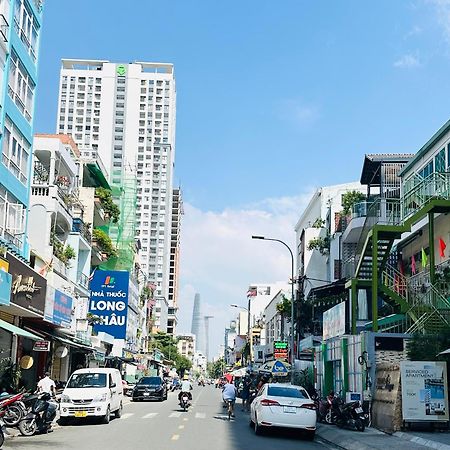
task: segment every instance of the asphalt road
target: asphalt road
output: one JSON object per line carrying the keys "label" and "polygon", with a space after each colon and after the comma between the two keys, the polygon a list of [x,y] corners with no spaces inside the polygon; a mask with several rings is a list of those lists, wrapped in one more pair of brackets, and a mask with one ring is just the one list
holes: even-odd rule
{"label": "asphalt road", "polygon": [[221,403],[220,391],[211,386],[195,388],[193,392],[193,406],[186,412],[180,411],[175,393],[169,394],[169,399],[164,402],[142,402],[125,404],[121,419],[112,419],[108,425],[84,422],[64,427],[57,426],[51,434],[29,437],[16,436],[7,438],[3,449],[38,450],[46,449],[69,450],[122,450],[126,449],[179,450],[237,450],[254,448],[260,450],[276,450],[282,448],[286,450],[334,448],[325,443],[304,441],[297,433],[274,430],[263,436],[256,436],[249,426],[249,414],[240,411],[240,406],[236,408],[236,418],[229,422]]}

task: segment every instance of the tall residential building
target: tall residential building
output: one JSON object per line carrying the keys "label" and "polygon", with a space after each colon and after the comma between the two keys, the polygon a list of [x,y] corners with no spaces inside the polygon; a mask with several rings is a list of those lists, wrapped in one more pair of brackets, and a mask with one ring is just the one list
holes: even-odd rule
{"label": "tall residential building", "polygon": [[99,155],[109,172],[109,182],[113,188],[122,186],[127,173],[136,174],[136,237],[140,242],[140,265],[149,282],[156,285],[155,296],[157,303],[155,310],[156,322],[162,330],[166,332],[170,287],[170,260],[172,217],[173,173],[175,150],[175,130],[176,94],[173,64],[140,62],[123,64],[94,60],[75,60],[63,59],[61,68],[57,128],[58,132],[72,135],[83,157]]}
{"label": "tall residential building", "polygon": [[12,1],[0,0],[0,128],[1,138],[0,153],[0,244],[5,244],[17,255],[23,258],[28,258],[29,248],[26,237],[27,225],[27,213],[29,202],[29,190],[31,167],[31,151],[33,139],[34,101],[37,79],[38,55],[42,17],[42,0],[18,0]]}
{"label": "tall residential building", "polygon": [[177,317],[178,307],[178,286],[180,239],[181,217],[183,213],[182,193],[180,188],[173,189],[172,212],[171,240],[170,257],[169,288],[169,296],[168,300],[169,304],[168,317],[167,332],[172,335],[176,334]]}

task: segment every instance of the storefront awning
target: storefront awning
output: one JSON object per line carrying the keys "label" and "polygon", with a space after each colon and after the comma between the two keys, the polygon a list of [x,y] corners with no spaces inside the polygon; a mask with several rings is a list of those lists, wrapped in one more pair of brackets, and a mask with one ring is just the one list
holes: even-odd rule
{"label": "storefront awning", "polygon": [[43,340],[42,339],[42,338],[36,335],[18,327],[5,321],[0,319],[0,328],[1,328],[13,334],[37,341]]}

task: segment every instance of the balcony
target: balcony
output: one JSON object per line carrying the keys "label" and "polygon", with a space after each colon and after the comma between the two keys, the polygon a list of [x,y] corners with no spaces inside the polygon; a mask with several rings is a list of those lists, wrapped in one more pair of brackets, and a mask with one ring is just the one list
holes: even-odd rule
{"label": "balcony", "polygon": [[89,280],[88,276],[81,272],[78,272],[77,275],[77,283],[82,287],[86,289],[89,289]]}
{"label": "balcony", "polygon": [[6,44],[9,40],[7,39],[9,31],[9,24],[4,15],[0,13],[0,41],[6,52],[7,50]]}
{"label": "balcony", "polygon": [[85,224],[81,218],[74,218],[72,224],[72,232],[75,232],[81,234],[85,239],[88,243],[91,243],[92,237],[89,227]]}

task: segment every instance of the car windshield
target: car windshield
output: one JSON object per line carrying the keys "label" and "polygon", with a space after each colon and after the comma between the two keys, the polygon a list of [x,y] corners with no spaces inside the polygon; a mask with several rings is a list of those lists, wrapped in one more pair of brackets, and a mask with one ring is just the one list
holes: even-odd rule
{"label": "car windshield", "polygon": [[138,384],[152,385],[155,384],[161,384],[161,379],[158,377],[144,377],[139,380]]}
{"label": "car windshield", "polygon": [[66,388],[95,388],[106,387],[107,377],[105,373],[83,373],[79,374],[73,374],[68,383]]}
{"label": "car windshield", "polygon": [[294,388],[287,387],[269,386],[268,389],[268,395],[270,396],[281,397],[287,397],[303,399],[307,399],[309,398],[306,392],[306,391]]}

